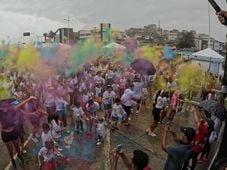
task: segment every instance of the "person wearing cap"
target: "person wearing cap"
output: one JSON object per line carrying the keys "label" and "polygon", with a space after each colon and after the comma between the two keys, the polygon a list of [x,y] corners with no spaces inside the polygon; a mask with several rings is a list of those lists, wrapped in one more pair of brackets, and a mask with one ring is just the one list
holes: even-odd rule
{"label": "person wearing cap", "polygon": [[189,163],[189,162],[192,158],[192,163],[191,170],[194,170],[197,164],[198,160],[198,155],[203,151],[206,141],[207,136],[208,138],[208,130],[209,124],[207,119],[207,121],[203,119],[202,118],[200,114],[201,111],[199,107],[193,107],[192,111],[194,114],[194,118],[196,122],[197,127],[197,131],[195,136],[193,140],[193,147],[191,152],[187,159],[185,160],[184,165],[182,170],[187,170]]}
{"label": "person wearing cap", "polygon": [[[188,157],[189,156],[192,149],[192,145],[191,143],[196,133],[196,132],[193,128],[189,127],[180,127],[181,135],[177,134],[171,130],[169,126],[168,125],[165,129],[163,136],[162,143],[162,148],[167,154],[168,152],[168,157],[165,163],[164,170],[181,170],[184,162]],[[176,144],[172,146],[168,146],[167,139],[167,134],[170,133],[171,133],[173,137]]]}
{"label": "person wearing cap", "polygon": [[148,154],[138,149],[133,151],[133,155],[131,159],[131,160],[127,157],[125,153],[121,150],[114,149],[113,154],[113,162],[111,168],[111,170],[117,170],[117,164],[119,157],[122,159],[124,163],[128,170],[151,170],[149,166],[148,167],[149,162],[149,158]]}

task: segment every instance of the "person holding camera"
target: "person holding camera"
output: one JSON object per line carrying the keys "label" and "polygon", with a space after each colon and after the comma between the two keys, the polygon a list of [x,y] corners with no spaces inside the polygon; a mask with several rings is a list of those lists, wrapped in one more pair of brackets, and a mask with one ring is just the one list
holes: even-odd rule
{"label": "person holding camera", "polygon": [[148,155],[144,152],[140,150],[135,150],[133,151],[133,155],[131,159],[131,161],[122,150],[122,149],[115,148],[113,154],[113,158],[112,163],[111,170],[117,170],[117,165],[119,157],[123,160],[124,163],[128,170],[151,170],[148,165],[149,163],[149,159]]}
{"label": "person holding camera", "polygon": [[[162,148],[167,154],[168,152],[168,157],[165,163],[164,170],[181,170],[185,160],[188,158],[192,149],[192,141],[196,133],[196,132],[193,128],[189,127],[182,127],[180,128],[181,134],[177,134],[173,131],[171,130],[170,126],[167,126],[165,129],[163,136],[162,143]],[[168,145],[167,140],[168,133],[171,133],[176,143],[175,145],[171,146]]]}

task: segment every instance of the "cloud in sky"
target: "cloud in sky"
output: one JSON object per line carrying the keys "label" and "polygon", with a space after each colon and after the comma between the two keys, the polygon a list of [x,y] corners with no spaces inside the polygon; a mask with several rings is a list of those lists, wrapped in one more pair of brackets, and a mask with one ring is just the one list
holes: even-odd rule
{"label": "cloud in sky", "polygon": [[[51,30],[55,30],[59,27],[64,27],[68,25],[64,20],[68,15],[72,18],[71,25],[74,29],[78,30],[84,27],[89,27],[97,26],[102,22],[108,22],[112,23],[112,26],[123,30],[132,27],[142,27],[149,24],[154,23],[158,24],[159,19],[160,20],[162,29],[184,29],[189,30],[194,29],[199,33],[208,33],[208,2],[205,0],[85,0],[16,0],[0,0],[0,39],[7,37],[9,35],[14,38],[18,38],[22,32],[27,31],[35,32],[40,35]],[[220,25],[216,17],[214,11],[211,6],[211,35],[217,39],[223,41],[225,40],[226,27]],[[227,9],[226,4],[224,0],[216,0],[219,5],[224,9]]]}

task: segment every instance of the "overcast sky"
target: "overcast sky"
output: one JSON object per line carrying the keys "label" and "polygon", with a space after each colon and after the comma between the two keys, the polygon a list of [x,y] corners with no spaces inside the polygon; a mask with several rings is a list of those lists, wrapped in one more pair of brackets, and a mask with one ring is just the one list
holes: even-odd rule
{"label": "overcast sky", "polygon": [[[49,32],[49,30],[55,30],[60,27],[67,27],[67,22],[63,20],[69,15],[73,20],[69,24],[77,31],[81,29],[88,29],[98,25],[102,22],[110,22],[113,28],[124,30],[131,27],[141,27],[153,23],[157,24],[160,19],[161,27],[165,29],[184,29],[189,30],[193,29],[197,31],[197,33],[208,33],[208,0],[0,0],[0,40],[9,38],[14,41],[19,40],[19,39],[23,32],[29,31],[36,34],[41,35],[45,32]],[[211,6],[211,36],[221,41],[225,41],[225,35],[227,32],[227,28],[219,24],[214,11]],[[225,0],[216,0],[222,9],[227,9],[227,5]]]}

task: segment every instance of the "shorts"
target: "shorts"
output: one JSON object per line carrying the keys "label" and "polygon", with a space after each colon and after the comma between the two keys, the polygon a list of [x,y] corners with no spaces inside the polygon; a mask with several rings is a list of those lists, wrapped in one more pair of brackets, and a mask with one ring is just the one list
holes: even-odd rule
{"label": "shorts", "polygon": [[127,106],[123,105],[122,106],[126,113],[127,114],[126,117],[129,117],[131,113],[131,106]]}
{"label": "shorts", "polygon": [[44,162],[43,166],[44,170],[49,170],[56,169],[57,168],[57,164],[56,160],[53,160],[49,162]]}
{"label": "shorts", "polygon": [[152,115],[153,113],[154,121],[159,122],[160,120],[160,113],[162,109],[156,108],[156,106],[153,110]]}
{"label": "shorts", "polygon": [[9,143],[7,142],[13,141],[18,139],[19,135],[18,131],[15,129],[11,132],[6,132],[2,131],[1,133],[2,141],[5,143]]}
{"label": "shorts", "polygon": [[112,121],[116,122],[120,119],[118,117],[112,116]]}
{"label": "shorts", "polygon": [[112,105],[110,104],[104,104],[104,110],[111,110],[112,109]]}

